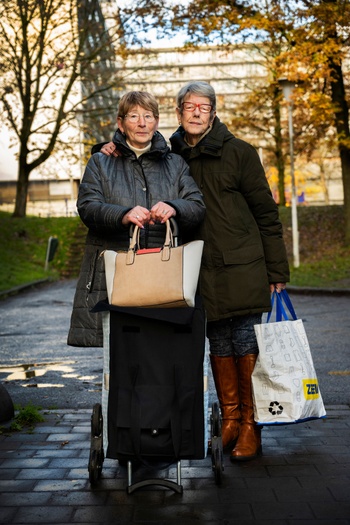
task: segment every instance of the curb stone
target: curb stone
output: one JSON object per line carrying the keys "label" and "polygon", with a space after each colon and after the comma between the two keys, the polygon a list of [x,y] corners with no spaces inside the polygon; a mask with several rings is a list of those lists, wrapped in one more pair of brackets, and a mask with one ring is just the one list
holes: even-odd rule
{"label": "curb stone", "polygon": [[[297,294],[314,295],[350,295],[350,288],[342,288],[328,287],[330,288],[301,287],[287,284],[287,291],[293,293]],[[44,279],[38,280],[14,287],[8,290],[0,291],[0,299],[8,296],[15,295],[24,291],[31,288],[52,282],[48,277]]]}

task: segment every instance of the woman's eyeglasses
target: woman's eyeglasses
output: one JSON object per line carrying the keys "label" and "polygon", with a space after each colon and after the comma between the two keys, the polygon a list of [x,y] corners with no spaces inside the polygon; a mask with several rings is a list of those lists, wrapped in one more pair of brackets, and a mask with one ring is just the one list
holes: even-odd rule
{"label": "woman's eyeglasses", "polygon": [[192,112],[195,111],[196,107],[198,107],[200,112],[203,113],[210,113],[212,109],[212,105],[206,104],[198,104],[187,102],[183,102],[182,105],[183,109],[186,111]]}
{"label": "woman's eyeglasses", "polygon": [[155,121],[156,118],[153,114],[149,113],[142,115],[135,113],[129,113],[124,116],[124,118],[129,120],[130,122],[134,123],[139,122],[139,121],[142,117],[147,123],[151,123]]}

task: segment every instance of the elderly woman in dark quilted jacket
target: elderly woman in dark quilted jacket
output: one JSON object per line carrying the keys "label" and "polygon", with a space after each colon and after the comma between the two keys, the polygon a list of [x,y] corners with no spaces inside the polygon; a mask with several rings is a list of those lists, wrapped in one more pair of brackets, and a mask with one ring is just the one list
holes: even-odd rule
{"label": "elderly woman in dark quilted jacket", "polygon": [[155,98],[147,92],[135,92],[125,93],[120,102],[117,115],[118,127],[113,139],[113,143],[121,153],[120,157],[106,156],[101,153],[94,154],[88,162],[79,190],[77,206],[80,217],[88,229],[85,252],[75,295],[68,340],[68,344],[74,346],[103,346],[103,335],[101,314],[90,313],[90,309],[100,300],[107,296],[103,262],[101,252],[106,249],[118,250],[127,248],[129,244],[129,230],[131,223],[141,227],[140,246],[150,248],[162,245],[164,241],[165,221],[174,216],[181,232],[188,234],[197,227],[204,217],[205,211],[202,196],[195,182],[189,173],[189,169],[185,161],[178,155],[171,152],[164,139],[157,130],[159,118],[158,104]]}

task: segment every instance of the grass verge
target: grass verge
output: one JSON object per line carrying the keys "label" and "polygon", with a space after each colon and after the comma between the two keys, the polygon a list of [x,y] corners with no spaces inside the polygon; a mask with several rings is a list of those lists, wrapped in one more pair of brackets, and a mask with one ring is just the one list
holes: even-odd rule
{"label": "grass verge", "polygon": [[291,284],[297,286],[335,288],[350,288],[350,246],[346,247],[344,243],[344,230],[345,226],[343,206],[303,206],[298,208],[298,222],[300,257],[300,265],[298,269],[293,267],[291,212],[290,208],[280,208],[280,215],[284,230],[284,234],[291,270]]}
{"label": "grass verge", "polygon": [[[69,218],[42,218],[30,216],[22,219],[14,218],[8,213],[0,212],[0,255],[1,259],[0,272],[0,292],[41,279],[55,280],[67,277],[77,277],[82,256],[86,229],[79,217]],[[340,288],[345,287],[350,288],[350,248],[343,245],[343,231],[344,227],[343,206],[306,207],[298,207],[300,258],[300,268],[293,268],[291,213],[290,208],[280,208],[280,215],[283,226],[288,255],[291,265],[291,284],[296,286]],[[48,240],[50,236],[56,236],[60,242],[53,260],[49,265],[49,269],[45,272],[45,263]]]}
{"label": "grass verge", "polygon": [[[75,231],[81,222],[78,217],[70,218],[43,218],[37,217],[13,218],[10,213],[0,212],[0,236],[1,240],[0,251],[1,260],[0,271],[0,292],[35,281],[43,279],[57,280],[62,276],[67,265],[69,252]],[[58,238],[59,244],[53,260],[46,271],[45,265],[48,242],[50,236]]]}

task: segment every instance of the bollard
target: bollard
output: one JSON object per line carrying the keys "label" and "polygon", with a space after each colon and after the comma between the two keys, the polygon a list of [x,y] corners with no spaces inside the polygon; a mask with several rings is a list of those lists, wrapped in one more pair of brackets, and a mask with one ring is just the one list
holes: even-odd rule
{"label": "bollard", "polygon": [[46,257],[45,266],[45,271],[49,270],[48,269],[48,265],[53,259],[57,249],[58,245],[59,242],[57,237],[50,236],[48,242]]}
{"label": "bollard", "polygon": [[11,398],[5,387],[0,382],[0,422],[3,422],[11,420],[14,416],[14,406]]}

